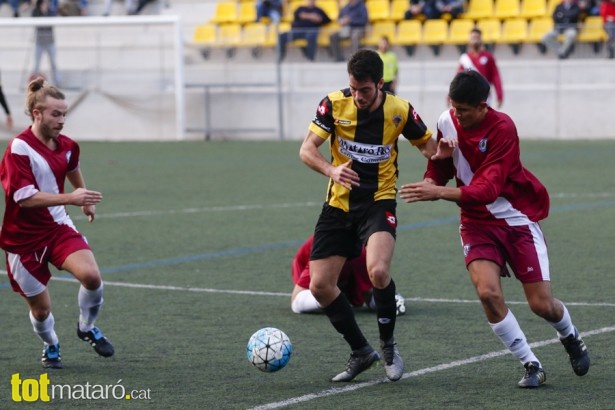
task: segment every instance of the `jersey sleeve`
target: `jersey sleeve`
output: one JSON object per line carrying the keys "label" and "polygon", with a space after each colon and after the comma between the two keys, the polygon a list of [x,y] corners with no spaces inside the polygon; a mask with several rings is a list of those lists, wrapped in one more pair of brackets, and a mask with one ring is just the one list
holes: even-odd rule
{"label": "jersey sleeve", "polygon": [[36,185],[36,181],[30,166],[30,159],[24,147],[25,143],[21,140],[15,139],[7,150],[2,165],[2,184],[7,196],[11,197],[16,203],[30,197],[38,192]]}
{"label": "jersey sleeve", "polygon": [[313,132],[319,136],[324,139],[328,139],[333,132],[335,126],[333,117],[332,112],[332,104],[330,99],[327,95],[320,103],[316,111],[315,117],[312,121],[309,126],[309,130]]}
{"label": "jersey sleeve", "polygon": [[411,104],[409,104],[408,120],[407,120],[402,133],[405,138],[414,146],[420,145],[425,143],[432,137],[432,133],[424,123],[420,116]]}

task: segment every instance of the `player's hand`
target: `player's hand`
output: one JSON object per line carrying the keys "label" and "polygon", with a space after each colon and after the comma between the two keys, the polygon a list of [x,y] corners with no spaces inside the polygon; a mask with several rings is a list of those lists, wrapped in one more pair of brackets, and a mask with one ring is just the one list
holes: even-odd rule
{"label": "player's hand", "polygon": [[95,219],[95,215],[96,209],[95,205],[85,205],[87,206],[82,206],[82,212],[88,217],[88,221],[91,223]]}
{"label": "player's hand", "polygon": [[438,193],[439,187],[431,182],[427,181],[422,181],[414,183],[402,185],[399,191],[399,195],[401,199],[408,203],[416,202],[421,201],[427,201],[434,200],[438,199]]}
{"label": "player's hand", "polygon": [[98,204],[102,199],[102,195],[100,192],[88,190],[84,188],[79,188],[71,193],[71,199],[70,204],[78,206],[86,206]]}
{"label": "player's hand", "polygon": [[330,176],[333,180],[335,182],[350,190],[352,189],[352,186],[359,186],[360,178],[356,171],[352,170],[351,166],[352,164],[352,160],[350,160],[334,168]]}
{"label": "player's hand", "polygon": [[458,145],[458,140],[454,139],[446,138],[441,138],[438,142],[436,153],[429,159],[434,160],[438,160],[447,158],[451,157],[454,150]]}

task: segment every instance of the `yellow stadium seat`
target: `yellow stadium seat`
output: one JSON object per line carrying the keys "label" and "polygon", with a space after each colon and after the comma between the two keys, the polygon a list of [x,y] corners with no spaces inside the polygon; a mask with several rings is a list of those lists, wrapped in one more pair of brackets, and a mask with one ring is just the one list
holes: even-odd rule
{"label": "yellow stadium seat", "polygon": [[422,35],[422,43],[429,46],[437,57],[440,52],[441,46],[447,42],[448,36],[448,22],[443,19],[432,19],[424,21]]}
{"label": "yellow stadium seat", "polygon": [[234,1],[221,1],[216,4],[214,15],[210,21],[210,23],[219,24],[232,23],[236,22],[238,16],[237,3]]}
{"label": "yellow stadium seat", "polygon": [[447,41],[448,44],[457,45],[463,45],[467,44],[469,37],[470,32],[475,26],[473,20],[460,19],[450,21],[449,31],[449,35]]}
{"label": "yellow stadium seat", "polygon": [[397,34],[394,40],[392,40],[392,44],[403,46],[415,46],[421,43],[422,37],[422,27],[420,21],[416,20],[401,20],[397,25]]}
{"label": "yellow stadium seat", "polygon": [[547,12],[547,0],[521,0],[520,17],[523,17],[527,19],[531,19],[537,17],[542,17],[549,16]]}
{"label": "yellow stadium seat", "polygon": [[528,34],[526,39],[526,43],[532,43],[536,44],[540,43],[544,35],[549,32],[553,29],[554,25],[553,19],[550,17],[536,17],[530,20],[528,30]]}
{"label": "yellow stadium seat", "polygon": [[501,20],[494,18],[488,19],[482,19],[477,22],[477,27],[481,30],[482,34],[483,44],[494,44],[498,42],[501,37]]}
{"label": "yellow stadium seat", "polygon": [[502,20],[519,17],[520,13],[520,0],[495,0],[494,11],[493,16]]}
{"label": "yellow stadium seat", "polygon": [[244,24],[251,23],[256,21],[256,5],[254,0],[243,0],[239,5],[238,15],[235,21],[239,23]]}
{"label": "yellow stadium seat", "polygon": [[607,35],[603,28],[603,22],[601,16],[588,16],[584,21],[581,26],[581,28],[577,37],[577,41],[580,42],[599,43],[607,40]]}
{"label": "yellow stadium seat", "polygon": [[217,34],[216,36],[217,29],[216,25],[212,24],[204,24],[196,26],[193,36],[193,42],[198,45],[211,46],[215,46],[217,41]]}
{"label": "yellow stadium seat", "polygon": [[390,20],[397,22],[404,20],[405,13],[409,6],[409,0],[392,0],[391,3]]}
{"label": "yellow stadium seat", "polygon": [[385,20],[390,20],[390,4],[389,0],[370,0],[365,3],[368,13],[369,21],[373,22]]}
{"label": "yellow stadium seat", "polygon": [[460,17],[464,19],[475,20],[479,20],[493,17],[494,5],[494,0],[469,0],[468,4],[467,9]]}
{"label": "yellow stadium seat", "polygon": [[446,20],[440,19],[432,19],[430,20],[426,20],[423,26],[423,33],[422,40],[424,44],[431,45],[443,44],[447,41],[448,35],[448,24]]}
{"label": "yellow stadium seat", "polygon": [[377,21],[371,25],[368,30],[366,35],[362,43],[367,46],[376,46],[379,42],[383,36],[387,36],[390,43],[396,36],[396,26],[395,22],[391,21]]}
{"label": "yellow stadium seat", "polygon": [[337,21],[339,14],[339,5],[337,0],[317,0],[316,5],[322,9],[332,21]]}
{"label": "yellow stadium seat", "polygon": [[268,25],[264,23],[260,22],[253,22],[247,24],[243,27],[241,41],[241,46],[246,47],[260,47],[265,46],[267,39],[267,35]]}
{"label": "yellow stadium seat", "polygon": [[230,23],[226,24],[219,25],[219,40],[220,44],[227,47],[234,46],[239,46],[241,42],[242,32],[242,26],[237,23]]}
{"label": "yellow stadium seat", "polygon": [[528,25],[527,20],[520,18],[511,18],[504,21],[502,25],[502,34],[498,43],[510,45],[514,54],[518,54],[522,44],[526,41],[528,33]]}

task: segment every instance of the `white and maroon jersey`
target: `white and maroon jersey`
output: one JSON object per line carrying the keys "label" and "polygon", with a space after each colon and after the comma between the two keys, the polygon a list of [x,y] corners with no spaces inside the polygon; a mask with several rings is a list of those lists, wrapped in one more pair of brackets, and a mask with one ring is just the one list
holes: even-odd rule
{"label": "white and maroon jersey", "polygon": [[471,70],[477,71],[486,78],[488,82],[492,85],[495,91],[498,101],[503,101],[503,90],[501,77],[494,57],[491,53],[485,50],[482,50],[478,53],[463,53],[460,57],[458,71]]}
{"label": "white and maroon jersey", "polygon": [[18,203],[40,192],[59,194],[64,192],[64,183],[67,173],[79,169],[79,147],[76,142],[63,135],[57,137],[57,150],[52,150],[36,138],[29,127],[12,140],[8,145],[0,166],[0,180],[5,193],[5,212],[0,233],[0,248],[13,253],[24,253],[36,250],[39,243],[52,233],[55,227],[62,225],[74,226],[64,206],[57,206],[38,208],[21,208]]}
{"label": "white and maroon jersey", "polygon": [[510,117],[489,107],[484,120],[476,127],[470,130],[462,129],[455,118],[452,109],[444,112],[439,118],[437,128],[437,138],[447,137],[458,141],[458,147],[454,149],[452,159],[429,161],[425,177],[433,179],[438,185],[444,185],[454,177],[461,192],[461,199],[458,204],[461,209],[461,222],[476,222],[515,226],[526,225],[532,222],[537,222],[547,217],[550,203],[548,192],[539,180],[529,171],[523,167],[520,158],[519,139],[516,128]]}

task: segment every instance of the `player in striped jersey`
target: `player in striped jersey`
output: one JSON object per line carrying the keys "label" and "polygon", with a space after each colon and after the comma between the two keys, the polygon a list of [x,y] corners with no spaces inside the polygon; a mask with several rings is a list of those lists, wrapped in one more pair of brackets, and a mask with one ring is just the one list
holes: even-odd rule
{"label": "player in striped jersey", "polygon": [[[34,330],[44,343],[42,363],[45,368],[61,368],[60,344],[54,326],[54,317],[51,311],[51,300],[47,285],[51,275],[48,264],[69,272],[81,283],[78,293],[78,303],[80,311],[77,327],[77,336],[90,344],[99,355],[106,357],[113,355],[115,349],[94,324],[103,302],[103,285],[99,269],[91,249],[84,238],[76,229],[65,208],[66,204],[80,206],[90,222],[94,220],[95,206],[102,198],[101,193],[86,189],[85,181],[79,166],[80,149],[77,143],[61,133],[67,111],[64,93],[47,83],[41,77],[29,83],[26,107],[33,124],[9,142],[0,166],[0,180],[5,193],[5,212],[0,235],[0,246],[6,253],[8,275],[13,289],[24,297],[30,309],[30,319]],[[64,193],[65,178],[74,186],[74,192]]]}
{"label": "player in striped jersey", "polygon": [[[400,190],[400,198],[408,202],[443,199],[457,203],[461,210],[460,234],[467,268],[492,330],[525,368],[525,375],[517,384],[521,387],[537,387],[545,383],[546,375],[540,362],[532,351],[515,317],[506,305],[501,285],[501,277],[510,276],[507,263],[522,285],[529,305],[533,312],[547,321],[556,331],[568,355],[575,374],[582,376],[589,370],[590,362],[588,351],[573,322],[565,305],[552,296],[547,245],[538,222],[547,217],[549,209],[549,197],[546,189],[538,179],[521,164],[519,138],[514,123],[508,115],[494,110],[487,104],[490,86],[486,79],[476,71],[469,70],[457,74],[450,85],[449,92],[452,108],[442,113],[438,121],[437,139],[451,141],[450,158],[429,161],[423,182],[403,185]],[[458,187],[445,187],[446,183],[454,177]]]}
{"label": "player in striped jersey", "polygon": [[[352,351],[346,370],[333,377],[333,382],[350,381],[380,359],[378,352],[369,344],[356,322],[352,308],[347,299],[337,286],[338,278],[345,262],[360,255],[362,246],[366,245],[366,265],[373,287],[381,349],[384,356],[386,376],[394,382],[403,376],[404,365],[394,338],[396,315],[395,284],[390,275],[390,265],[394,250],[397,221],[396,204],[398,170],[397,161],[399,135],[403,136],[429,159],[437,150],[436,141],[411,104],[399,97],[383,92],[383,63],[377,51],[358,50],[348,61],[349,88],[329,93],[320,103],[300,151],[300,157],[306,165],[329,178],[326,200],[315,228],[309,268],[311,273],[310,290],[337,331],[342,334]],[[329,139],[332,160],[327,162],[318,148]]]}

